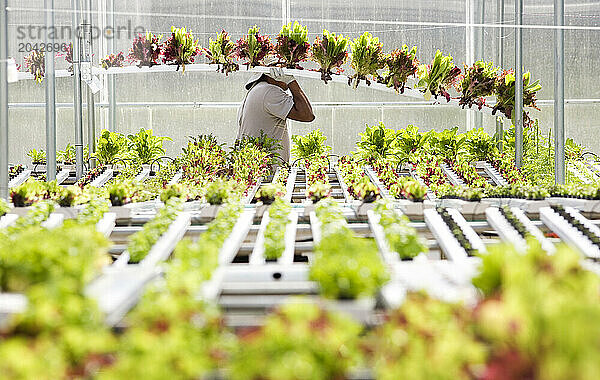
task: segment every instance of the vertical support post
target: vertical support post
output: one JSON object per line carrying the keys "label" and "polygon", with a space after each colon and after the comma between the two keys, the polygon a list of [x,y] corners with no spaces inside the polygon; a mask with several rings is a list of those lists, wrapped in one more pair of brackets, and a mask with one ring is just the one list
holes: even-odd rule
{"label": "vertical support post", "polygon": [[8,122],[8,39],[7,0],[0,0],[0,198],[8,199]]}
{"label": "vertical support post", "polygon": [[[502,70],[503,66],[504,56],[504,48],[503,44],[504,34],[504,29],[501,25],[497,30],[498,35],[497,38],[497,56],[496,58],[497,64]],[[503,147],[503,121],[501,116],[496,116],[496,139],[499,152],[502,153]],[[504,24],[504,0],[497,0],[497,24],[502,25]]]}
{"label": "vertical support post", "polygon": [[[481,60],[485,60],[484,49],[484,27],[477,27],[475,35],[475,42],[474,46],[475,48],[474,61]],[[479,0],[474,3],[475,16],[474,19],[480,24],[485,24],[485,0]],[[473,127],[478,128],[483,126],[483,113],[479,112],[475,112],[474,124]]]}
{"label": "vertical support post", "polygon": [[[95,151],[95,130],[96,126],[95,119],[95,98],[91,88],[87,87],[87,112],[88,146],[88,157],[90,157],[89,163],[91,168],[95,167],[95,159],[90,159]],[[92,18],[92,0],[85,0],[85,10],[83,23],[85,32],[84,44],[88,45],[84,50],[86,53],[85,61],[89,63],[90,74],[92,76],[93,60]]]}
{"label": "vertical support post", "polygon": [[80,13],[79,0],[71,0],[72,10],[72,25],[73,31],[72,35],[73,51],[74,104],[75,145],[76,161],[76,178],[77,180],[81,178],[83,174],[83,143],[82,96],[81,73],[80,60],[81,52],[80,48],[79,21]]}
{"label": "vertical support post", "polygon": [[283,24],[287,24],[289,23],[291,19],[291,14],[290,16],[291,11],[290,0],[281,0],[282,4],[282,18]]}
{"label": "vertical support post", "polygon": [[524,141],[523,132],[523,83],[522,44],[522,27],[521,29],[523,14],[523,0],[515,0],[515,77],[515,102],[514,113],[515,135],[515,165],[520,168],[523,164],[523,145]]}
{"label": "vertical support post", "polygon": [[[108,85],[109,107],[109,130],[114,132],[116,129],[116,110],[117,106],[116,101],[116,80],[115,75],[108,75]],[[109,21],[108,23],[110,28],[112,28],[112,33],[111,37],[108,42],[108,47],[109,53],[114,53],[115,51],[115,0],[110,0],[110,6]]]}
{"label": "vertical support post", "polygon": [[[47,181],[52,181],[56,179],[56,102],[55,79],[55,54],[53,49],[47,49],[45,56],[45,92],[46,102],[45,106],[46,130],[46,153],[47,157],[46,162],[46,175]],[[54,0],[44,0],[45,14],[46,36],[46,46],[54,46],[53,32],[54,26]]]}
{"label": "vertical support post", "polygon": [[[472,64],[475,60],[475,44],[474,40],[475,38],[472,24],[474,23],[473,10],[473,0],[465,0],[465,20],[466,24],[465,31],[465,53],[466,51],[465,63],[468,65]],[[466,120],[466,129],[469,130],[473,129],[475,124],[474,112],[468,109],[465,114]]]}
{"label": "vertical support post", "polygon": [[[565,140],[564,117],[564,30],[560,28],[555,29],[554,54],[555,73],[554,78],[554,127],[555,149],[555,180],[556,184],[565,184],[566,179],[565,172]],[[554,23],[556,27],[562,27],[564,24],[564,0],[554,0]]]}

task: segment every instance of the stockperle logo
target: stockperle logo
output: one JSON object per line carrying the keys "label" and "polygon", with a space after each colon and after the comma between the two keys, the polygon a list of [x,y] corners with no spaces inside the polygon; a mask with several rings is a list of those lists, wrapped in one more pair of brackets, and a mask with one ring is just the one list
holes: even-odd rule
{"label": "stockperle logo", "polygon": [[18,40],[40,41],[49,38],[59,41],[69,41],[76,36],[83,36],[85,32],[91,32],[91,38],[94,39],[104,38],[109,39],[132,39],[139,34],[146,32],[144,26],[134,26],[131,20],[128,20],[126,24],[113,27],[109,26],[104,28],[100,28],[96,26],[79,26],[76,28],[69,26],[62,26],[48,27],[40,25],[21,25],[16,28],[16,35]]}

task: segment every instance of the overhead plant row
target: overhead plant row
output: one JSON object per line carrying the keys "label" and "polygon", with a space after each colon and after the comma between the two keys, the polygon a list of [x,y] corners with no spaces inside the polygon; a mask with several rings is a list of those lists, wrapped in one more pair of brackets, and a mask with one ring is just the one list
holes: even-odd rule
{"label": "overhead plant row", "polygon": [[[311,42],[307,28],[296,21],[285,25],[273,39],[269,35],[261,34],[258,26],[251,27],[246,35],[234,42],[224,29],[210,39],[208,47],[202,48],[191,30],[172,26],[170,35],[140,34],[135,38],[128,53],[120,52],[112,53],[101,59],[101,67],[105,69],[124,66],[126,62],[142,67],[164,64],[175,65],[184,72],[186,65],[193,64],[204,55],[208,63],[218,65],[221,72],[227,73],[238,70],[240,63],[249,67],[262,66],[274,66],[303,70],[302,63],[308,61],[315,62],[325,84],[332,79],[332,74],[341,74],[346,64],[350,65],[352,73],[348,75],[348,84],[356,88],[361,81],[381,83],[403,93],[408,84],[421,91],[426,98],[444,98],[449,101],[454,91],[461,107],[485,107],[486,97],[495,96],[495,104],[489,106],[496,112],[513,119],[515,87],[515,78],[513,70],[498,68],[491,62],[478,61],[461,69],[450,55],[444,55],[439,49],[430,62],[417,59],[417,47],[403,46],[384,51],[382,42],[367,31],[355,39],[325,30]],[[45,73],[44,52],[33,51],[25,60],[25,68],[38,82],[42,81]],[[533,81],[529,72],[523,74],[524,90],[524,106],[536,108],[536,94],[542,88],[538,81]],[[62,55],[71,64],[72,56],[68,51]]]}

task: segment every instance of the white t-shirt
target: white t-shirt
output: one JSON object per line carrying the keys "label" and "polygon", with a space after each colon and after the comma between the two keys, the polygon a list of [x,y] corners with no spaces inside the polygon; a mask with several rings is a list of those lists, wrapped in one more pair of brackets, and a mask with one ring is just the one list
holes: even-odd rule
{"label": "white t-shirt", "polygon": [[293,97],[287,94],[284,90],[277,86],[263,81],[257,83],[251,88],[246,97],[244,102],[238,111],[238,120],[239,128],[237,138],[240,138],[245,135],[259,137],[262,131],[269,137],[281,141],[283,149],[279,152],[284,160],[289,162],[290,150],[290,140],[286,122],[287,117],[294,104]]}

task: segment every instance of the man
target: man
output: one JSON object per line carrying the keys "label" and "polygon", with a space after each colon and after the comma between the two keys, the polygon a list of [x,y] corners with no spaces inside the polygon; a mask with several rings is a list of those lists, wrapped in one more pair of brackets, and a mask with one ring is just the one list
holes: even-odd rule
{"label": "man", "polygon": [[[290,119],[302,122],[312,122],[315,118],[311,105],[303,91],[293,76],[284,74],[282,68],[271,68],[270,72],[266,74],[257,73],[252,76],[245,86],[248,91],[243,103],[238,112],[238,139],[247,136],[260,137],[262,131],[269,137],[280,141],[283,148],[279,152],[284,161],[289,163],[290,153],[290,138],[286,120]],[[291,96],[286,93],[287,89],[291,91]]]}

